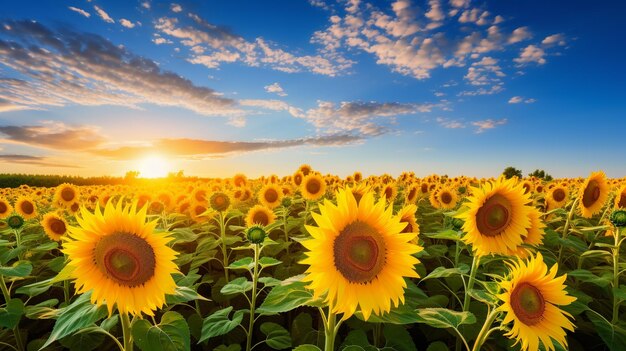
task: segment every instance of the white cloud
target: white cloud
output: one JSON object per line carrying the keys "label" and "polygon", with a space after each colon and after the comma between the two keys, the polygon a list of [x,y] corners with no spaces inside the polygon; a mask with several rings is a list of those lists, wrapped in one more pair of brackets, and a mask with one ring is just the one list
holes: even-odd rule
{"label": "white cloud", "polygon": [[180,4],[174,3],[172,3],[170,7],[171,11],[175,12],[173,13],[178,13],[182,12],[182,8]]}
{"label": "white cloud", "polygon": [[172,42],[172,41],[161,37],[157,37],[152,40],[155,44],[159,45],[166,44],[171,44]]}
{"label": "white cloud", "polygon": [[525,64],[529,63],[534,62],[541,65],[546,63],[545,55],[545,51],[541,48],[534,45],[529,45],[522,50],[519,57],[514,59],[514,61],[520,64]]}
{"label": "white cloud", "polygon": [[287,96],[287,94],[277,81],[276,82],[272,84],[264,87],[265,91],[269,93],[276,93],[277,95],[282,97]]}
{"label": "white cloud", "polygon": [[452,129],[456,129],[465,128],[465,124],[461,121],[457,120],[453,120],[441,117],[436,117],[436,122],[441,126],[445,128]]}
{"label": "white cloud", "polygon": [[120,24],[125,27],[131,29],[135,27],[135,24],[132,22],[126,19],[123,18],[119,20]]}
{"label": "white cloud", "polygon": [[529,27],[520,27],[516,29],[512,32],[512,33],[508,40],[508,43],[511,44],[517,43],[532,38],[532,36],[528,28]]}
{"label": "white cloud", "polygon": [[151,5],[149,1],[145,1],[141,3],[141,6],[146,9],[150,9],[151,7]]}
{"label": "white cloud", "polygon": [[94,8],[99,17],[103,20],[108,23],[115,23],[115,21],[109,16],[107,12],[106,12],[101,8],[96,5],[94,5]]}
{"label": "white cloud", "polygon": [[77,13],[78,13],[87,18],[88,18],[92,15],[90,13],[82,9],[70,6],[67,8]]}
{"label": "white cloud", "polygon": [[450,0],[449,2],[451,6],[459,8],[469,7],[470,0]]}
{"label": "white cloud", "polygon": [[471,122],[472,125],[476,127],[475,133],[478,134],[482,133],[486,130],[491,129],[493,129],[500,125],[503,125],[507,123],[507,119],[505,117],[504,119],[500,119],[496,120],[490,119]]}
{"label": "white cloud", "polygon": [[547,46],[551,46],[555,45],[564,46],[566,45],[565,37],[564,35],[559,33],[560,34],[556,34],[548,36],[542,41],[542,44]]}
{"label": "white cloud", "polygon": [[511,97],[508,102],[510,104],[515,104],[523,102],[523,98],[520,96],[513,96],[515,97]]}

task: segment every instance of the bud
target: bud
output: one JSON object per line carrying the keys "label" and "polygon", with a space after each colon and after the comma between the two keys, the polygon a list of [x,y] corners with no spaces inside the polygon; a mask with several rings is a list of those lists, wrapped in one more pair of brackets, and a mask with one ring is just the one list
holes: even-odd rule
{"label": "bud", "polygon": [[247,231],[247,238],[251,243],[256,244],[261,244],[264,240],[266,236],[266,233],[263,227],[255,225],[255,226],[250,227]]}
{"label": "bud", "polygon": [[216,192],[214,193],[213,193],[210,199],[210,206],[215,210],[221,212],[225,211],[230,205],[230,199],[227,194],[220,192]]}
{"label": "bud", "polygon": [[620,228],[626,226],[626,210],[622,209],[621,209],[613,211],[610,217],[610,220],[613,225]]}
{"label": "bud", "polygon": [[7,218],[7,224],[13,229],[20,229],[24,223],[24,220],[21,216],[17,215],[13,215]]}
{"label": "bud", "polygon": [[458,218],[453,218],[452,221],[452,225],[454,229],[458,231],[461,230],[463,225],[464,225],[464,221]]}

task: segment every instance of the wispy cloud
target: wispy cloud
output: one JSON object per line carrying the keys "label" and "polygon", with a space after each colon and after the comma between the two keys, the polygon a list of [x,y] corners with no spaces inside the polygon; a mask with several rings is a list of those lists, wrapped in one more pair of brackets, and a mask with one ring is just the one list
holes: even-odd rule
{"label": "wispy cloud", "polygon": [[556,34],[548,36],[542,41],[542,44],[546,46],[552,46],[554,45],[565,46],[566,44],[565,36],[561,33],[557,34]]}
{"label": "wispy cloud", "polygon": [[264,87],[265,91],[269,93],[275,93],[279,96],[283,97],[288,95],[283,89],[278,82],[276,82],[272,84]]}
{"label": "wispy cloud", "polygon": [[135,27],[136,25],[136,24],[129,20],[123,18],[119,20],[120,24],[124,27],[131,29]]}
{"label": "wispy cloud", "polygon": [[441,117],[437,117],[439,118],[436,118],[436,122],[441,126],[445,128],[451,129],[455,129],[466,128],[465,123],[461,122],[463,121],[449,119]]}
{"label": "wispy cloud", "polygon": [[170,7],[171,11],[175,13],[179,13],[183,10],[181,5],[176,3],[172,3]]}
{"label": "wispy cloud", "polygon": [[508,101],[509,104],[513,104],[524,103],[528,104],[536,102],[536,99],[532,98],[524,98],[521,96],[512,96]]}
{"label": "wispy cloud", "polygon": [[92,15],[90,13],[82,9],[71,6],[69,6],[68,9],[77,13],[87,18],[88,18]]}
{"label": "wispy cloud", "polygon": [[[35,108],[41,106],[62,106],[70,104],[89,105],[117,105],[140,108],[140,104],[147,103],[185,108],[202,115],[227,116],[242,113],[235,106],[235,101],[223,97],[210,88],[194,85],[191,81],[172,72],[163,70],[152,60],[134,54],[122,46],[116,45],[97,35],[75,32],[68,29],[54,31],[36,22],[30,21],[6,21],[0,23],[0,64],[21,73],[15,78],[0,78],[0,94],[9,104]],[[3,40],[3,36],[11,37],[15,40]],[[81,45],[75,45],[78,41]]]}
{"label": "wispy cloud", "polygon": [[19,164],[33,165],[43,167],[49,167],[72,168],[83,168],[76,165],[62,164],[51,162],[48,158],[40,156],[36,156],[15,154],[0,154],[0,163]]}
{"label": "wispy cloud", "polygon": [[59,122],[48,121],[38,126],[0,126],[0,143],[24,144],[29,146],[40,147],[59,150],[73,150],[71,151],[85,150],[99,146],[104,142],[105,138],[99,134],[97,128],[84,126],[71,127]]}
{"label": "wispy cloud", "polygon": [[109,14],[103,10],[103,9],[96,5],[94,5],[94,9],[100,18],[104,21],[108,23],[115,23],[115,20],[109,16]]}
{"label": "wispy cloud", "polygon": [[496,120],[490,119],[471,122],[472,125],[476,127],[475,133],[479,134],[482,133],[487,130],[496,128],[498,126],[503,125],[507,123],[507,119],[505,117],[504,119],[500,119]]}

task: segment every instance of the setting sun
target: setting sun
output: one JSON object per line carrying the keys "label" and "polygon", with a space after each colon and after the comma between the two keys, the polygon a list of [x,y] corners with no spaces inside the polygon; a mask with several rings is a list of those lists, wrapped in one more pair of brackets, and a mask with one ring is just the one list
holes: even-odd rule
{"label": "setting sun", "polygon": [[167,175],[170,170],[170,166],[168,161],[163,158],[159,156],[149,156],[139,161],[137,168],[140,177],[145,178],[159,178],[167,176]]}

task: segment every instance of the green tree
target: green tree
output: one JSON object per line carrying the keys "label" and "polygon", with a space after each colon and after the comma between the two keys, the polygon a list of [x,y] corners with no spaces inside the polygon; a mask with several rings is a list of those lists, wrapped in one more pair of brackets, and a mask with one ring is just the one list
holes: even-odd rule
{"label": "green tree", "polygon": [[522,171],[514,167],[510,166],[505,168],[502,174],[504,175],[506,179],[509,179],[515,176],[519,177],[517,178],[522,178]]}
{"label": "green tree", "polygon": [[550,181],[554,178],[549,174],[547,173],[543,170],[536,169],[534,172],[530,173],[529,174],[530,177],[534,177],[542,179],[548,181]]}

